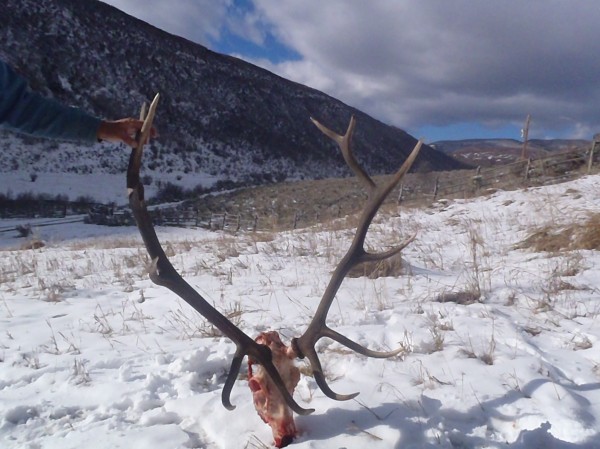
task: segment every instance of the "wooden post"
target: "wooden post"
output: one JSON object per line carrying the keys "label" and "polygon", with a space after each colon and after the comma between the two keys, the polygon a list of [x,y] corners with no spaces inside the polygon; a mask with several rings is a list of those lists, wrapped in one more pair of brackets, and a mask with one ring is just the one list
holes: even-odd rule
{"label": "wooden post", "polygon": [[588,164],[587,174],[590,174],[592,168],[595,149],[596,145],[600,144],[600,134],[596,134],[593,139],[591,147],[589,159]]}
{"label": "wooden post", "polygon": [[[481,165],[477,165],[477,170],[475,170],[475,176],[473,176],[473,184],[475,187],[475,192],[478,192],[481,187],[483,184],[483,178],[481,175]],[[465,197],[466,195],[466,188],[465,190]]]}
{"label": "wooden post", "polygon": [[528,136],[530,121],[530,116],[528,113],[526,120],[525,125],[522,131],[523,142],[523,146],[522,150],[521,159],[524,160],[528,158],[527,150],[528,140]]}
{"label": "wooden post", "polygon": [[435,181],[434,189],[433,194],[433,199],[435,200],[437,197],[439,186],[439,177],[437,177]]}
{"label": "wooden post", "polygon": [[397,204],[399,205],[401,204],[403,199],[404,183],[401,183],[400,185],[398,198],[397,199]]}
{"label": "wooden post", "polygon": [[525,168],[524,179],[527,180],[529,179],[529,175],[530,167],[532,161],[531,158],[528,158],[527,161],[527,165],[526,163]]}

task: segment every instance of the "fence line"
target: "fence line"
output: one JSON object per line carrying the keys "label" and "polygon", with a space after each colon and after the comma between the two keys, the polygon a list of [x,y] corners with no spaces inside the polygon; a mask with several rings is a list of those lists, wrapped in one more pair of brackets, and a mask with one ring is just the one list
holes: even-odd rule
{"label": "fence line", "polygon": [[435,200],[442,196],[451,196],[460,195],[466,197],[476,196],[486,189],[497,189],[518,188],[551,184],[576,178],[585,174],[591,173],[593,165],[598,162],[600,153],[596,147],[600,146],[600,138],[599,142],[595,140],[589,150],[579,150],[551,155],[545,158],[520,160],[504,165],[484,168],[480,167],[463,175],[458,179],[451,178],[443,180],[436,176],[429,188],[429,192],[422,186],[413,186],[408,183],[401,186],[398,198],[398,203],[409,201],[421,201],[428,198]]}
{"label": "fence line", "polygon": [[[458,173],[448,172],[445,179],[440,173],[434,177],[429,174],[411,174],[397,189],[396,195],[390,195],[386,203],[432,202],[442,197],[473,197],[491,189],[511,189],[562,182],[590,173],[600,157],[600,134],[595,136],[590,149],[554,154],[545,158],[519,160],[502,166],[482,167]],[[149,211],[155,224],[161,226],[195,227],[232,232],[283,229],[294,229],[312,225],[321,221],[339,218],[356,211],[343,211],[338,204],[321,211],[292,210],[288,217],[234,214],[222,212],[201,211],[197,200],[188,200],[171,207],[154,207]],[[11,209],[5,200],[0,202],[0,218],[66,217],[70,214],[82,212],[82,208],[88,208],[87,223],[117,226],[122,225],[135,225],[134,220],[129,210],[103,204],[45,200],[28,202]]]}

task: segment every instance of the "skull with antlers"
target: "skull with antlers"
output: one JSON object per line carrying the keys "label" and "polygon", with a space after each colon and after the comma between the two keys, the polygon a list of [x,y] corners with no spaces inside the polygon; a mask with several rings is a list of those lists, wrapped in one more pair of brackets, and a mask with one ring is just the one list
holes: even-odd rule
{"label": "skull with antlers", "polygon": [[[356,160],[350,147],[356,121],[352,116],[346,134],[340,135],[311,119],[321,132],[337,143],[346,162],[368,191],[368,199],[362,212],[350,247],[335,269],[318,307],[307,329],[301,336],[292,339],[290,348],[282,343],[276,332],[263,333],[255,341],[219,312],[179,275],[168,259],[158,239],[145,203],[143,185],[140,181],[140,170],[143,148],[149,137],[159,96],[157,94],[147,113],[143,107],[142,117],[144,124],[137,138],[138,145],[132,150],[127,171],[127,183],[130,205],[146,248],[152,261],[150,277],[154,283],[168,288],[184,300],[235,343],[236,349],[222,392],[222,404],[229,409],[235,408],[230,401],[230,394],[245,356],[249,359],[249,383],[259,415],[272,426],[276,447],[283,447],[292,441],[296,433],[291,411],[303,415],[311,413],[315,410],[301,407],[294,399],[292,395],[299,378],[299,371],[293,364],[294,358],[307,358],[316,383],[325,395],[333,399],[342,401],[354,398],[358,393],[342,395],[332,391],[326,380],[315,346],[321,338],[327,337],[365,356],[379,358],[390,358],[402,351],[376,352],[362,346],[327,326],[326,321],[328,312],[344,278],[352,268],[362,263],[383,260],[397,254],[413,240],[413,236],[391,250],[380,253],[367,252],[364,247],[365,239],[372,220],[385,199],[408,171],[416,158],[423,143],[419,141],[400,169],[387,181],[378,186]],[[256,371],[251,370],[253,365],[259,365]]]}

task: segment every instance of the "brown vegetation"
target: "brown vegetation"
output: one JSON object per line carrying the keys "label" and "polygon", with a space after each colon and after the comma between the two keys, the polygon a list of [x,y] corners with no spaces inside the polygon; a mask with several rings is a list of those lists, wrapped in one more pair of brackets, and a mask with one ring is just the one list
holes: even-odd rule
{"label": "brown vegetation", "polygon": [[592,215],[582,223],[574,223],[559,228],[549,225],[538,230],[533,233],[523,241],[517,245],[517,249],[531,249],[537,252],[556,252],[562,250],[600,250],[600,212]]}

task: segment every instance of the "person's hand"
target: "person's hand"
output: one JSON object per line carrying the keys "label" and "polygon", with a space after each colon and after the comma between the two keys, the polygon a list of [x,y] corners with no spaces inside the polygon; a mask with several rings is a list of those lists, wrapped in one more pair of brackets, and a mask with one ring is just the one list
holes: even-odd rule
{"label": "person's hand", "polygon": [[[102,121],[98,129],[97,134],[98,139],[116,142],[122,142],[132,147],[136,147],[136,142],[135,137],[137,132],[141,130],[144,121],[132,118],[125,118],[114,121]],[[149,137],[155,137],[157,133],[153,126]]]}

